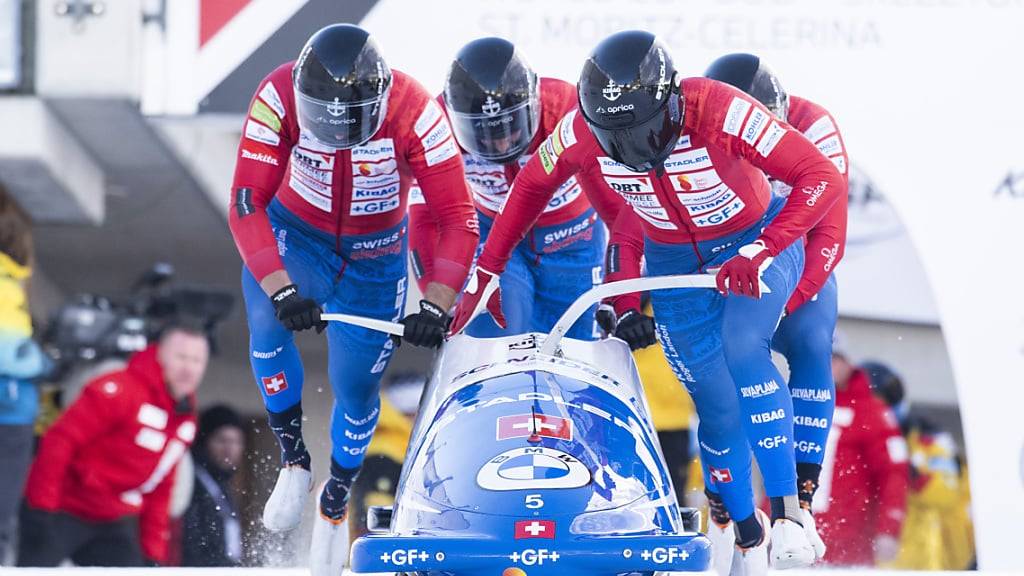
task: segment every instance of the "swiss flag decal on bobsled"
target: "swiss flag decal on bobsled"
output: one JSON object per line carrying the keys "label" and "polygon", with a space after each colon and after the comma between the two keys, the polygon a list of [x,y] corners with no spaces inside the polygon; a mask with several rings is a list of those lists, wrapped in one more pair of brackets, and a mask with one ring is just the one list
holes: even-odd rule
{"label": "swiss flag decal on bobsled", "polygon": [[503,440],[521,437],[538,436],[572,441],[572,420],[562,417],[543,414],[518,414],[499,417],[497,421],[497,440]]}

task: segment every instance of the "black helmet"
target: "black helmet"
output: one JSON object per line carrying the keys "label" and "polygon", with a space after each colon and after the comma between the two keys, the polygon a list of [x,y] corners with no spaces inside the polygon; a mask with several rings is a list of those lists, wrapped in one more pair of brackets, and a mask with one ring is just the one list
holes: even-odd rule
{"label": "black helmet", "polygon": [[578,85],[579,106],[588,125],[603,150],[614,160],[637,172],[645,172],[660,166],[673,150],[679,137],[683,121],[683,111],[672,59],[667,49],[653,34],[641,31],[626,31],[614,34],[601,42],[584,65]]}
{"label": "black helmet", "polygon": [[323,145],[338,149],[350,148],[364,143],[378,131],[386,115],[387,99],[392,81],[391,70],[380,55],[376,45],[365,30],[350,24],[336,24],[322,28],[307,41],[293,69],[293,79],[298,120],[299,126]]}
{"label": "black helmet", "polygon": [[886,365],[876,361],[867,361],[860,364],[861,369],[867,373],[871,387],[876,395],[884,401],[891,407],[895,407],[903,401],[905,395],[903,383],[900,377]]}
{"label": "black helmet", "polygon": [[538,81],[535,73],[511,43],[504,39],[491,37],[474,40],[460,50],[451,66],[444,88],[444,98],[456,138],[461,147],[475,156],[497,163],[511,162],[525,152],[537,131],[540,113]]}
{"label": "black helmet", "polygon": [[755,55],[743,53],[736,53],[723,56],[714,61],[705,72],[706,77],[729,84],[745,92],[763,104],[778,118],[785,121],[788,116],[789,98],[775,74]]}

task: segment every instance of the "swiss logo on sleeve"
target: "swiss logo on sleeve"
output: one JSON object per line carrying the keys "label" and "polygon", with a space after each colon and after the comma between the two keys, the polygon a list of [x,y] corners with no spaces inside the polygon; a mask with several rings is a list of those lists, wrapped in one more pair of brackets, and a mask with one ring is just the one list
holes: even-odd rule
{"label": "swiss logo on sleeve", "polygon": [[283,371],[269,377],[262,377],[261,380],[263,386],[268,396],[273,396],[287,389],[288,385],[285,375]]}

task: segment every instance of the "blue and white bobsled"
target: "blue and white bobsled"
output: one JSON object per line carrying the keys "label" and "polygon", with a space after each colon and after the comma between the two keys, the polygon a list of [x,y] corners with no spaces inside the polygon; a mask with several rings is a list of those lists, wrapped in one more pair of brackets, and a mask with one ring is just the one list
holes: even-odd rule
{"label": "blue and white bobsled", "polygon": [[536,334],[479,340],[462,334],[448,341],[421,403],[393,510],[371,510],[370,533],[353,543],[350,566],[355,573],[396,572],[438,575],[530,576],[584,574],[590,576],[707,570],[711,543],[698,532],[699,516],[677,504],[628,345],[617,339],[589,342]]}

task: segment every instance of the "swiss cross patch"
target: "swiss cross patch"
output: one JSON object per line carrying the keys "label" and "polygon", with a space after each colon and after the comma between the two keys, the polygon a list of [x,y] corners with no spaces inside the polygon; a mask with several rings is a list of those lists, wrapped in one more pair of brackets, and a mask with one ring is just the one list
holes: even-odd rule
{"label": "swiss cross patch", "polygon": [[280,372],[272,376],[261,378],[262,384],[268,396],[273,396],[287,389],[288,386],[286,378],[283,372]]}
{"label": "swiss cross patch", "polygon": [[546,539],[555,539],[555,522],[546,520],[522,520],[515,522],[515,530],[514,539],[533,539],[537,538]]}
{"label": "swiss cross patch", "polygon": [[519,414],[499,417],[497,421],[497,440],[502,440],[520,437],[538,436],[572,441],[572,420],[565,418],[543,414]]}
{"label": "swiss cross patch", "polygon": [[712,478],[713,482],[718,483],[728,483],[732,482],[731,471],[727,468],[721,469],[717,469],[713,467],[709,467],[709,471]]}

